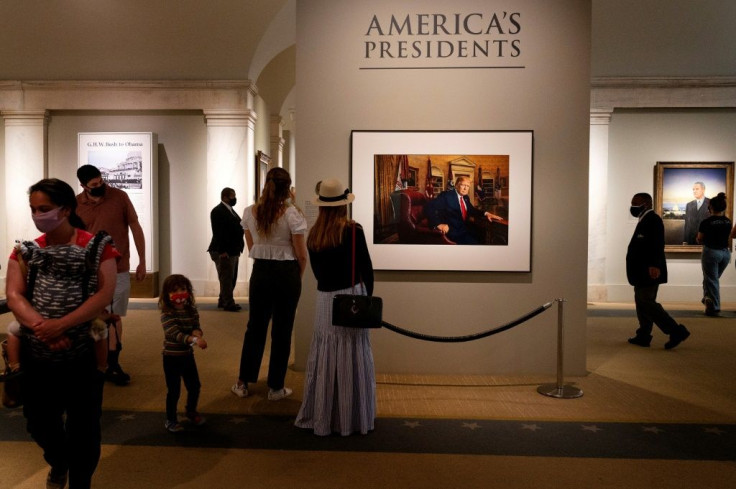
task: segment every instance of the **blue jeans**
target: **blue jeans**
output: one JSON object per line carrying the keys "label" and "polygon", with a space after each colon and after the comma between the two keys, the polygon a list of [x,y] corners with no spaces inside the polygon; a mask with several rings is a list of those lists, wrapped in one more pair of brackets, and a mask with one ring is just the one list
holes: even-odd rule
{"label": "blue jeans", "polygon": [[715,249],[703,246],[701,258],[701,262],[703,274],[703,289],[704,297],[712,300],[715,312],[720,310],[720,294],[719,279],[722,274],[730,262],[731,254],[730,249]]}

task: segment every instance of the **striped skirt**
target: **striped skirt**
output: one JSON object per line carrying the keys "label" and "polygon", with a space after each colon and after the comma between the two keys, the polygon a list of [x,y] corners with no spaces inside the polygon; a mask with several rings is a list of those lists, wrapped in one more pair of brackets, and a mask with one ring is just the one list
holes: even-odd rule
{"label": "striped skirt", "polygon": [[305,375],[304,397],[295,423],[296,427],[312,429],[316,435],[324,436],[336,433],[346,436],[356,432],[366,434],[373,429],[376,409],[374,366],[370,341],[370,329],[346,328],[332,325],[332,297],[337,294],[352,293],[352,288],[342,290],[327,292],[318,291],[314,330]]}

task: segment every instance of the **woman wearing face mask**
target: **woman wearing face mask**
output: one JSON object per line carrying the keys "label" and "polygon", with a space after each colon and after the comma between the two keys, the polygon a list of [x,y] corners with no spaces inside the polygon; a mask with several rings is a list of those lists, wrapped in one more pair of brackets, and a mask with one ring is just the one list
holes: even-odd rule
{"label": "woman wearing face mask", "polygon": [[95,237],[83,230],[84,225],[76,212],[77,201],[73,189],[63,181],[56,179],[43,179],[29,188],[29,201],[33,220],[41,236],[14,249],[8,262],[7,283],[8,305],[20,325],[20,365],[22,369],[22,391],[28,431],[44,452],[44,457],[51,468],[47,478],[47,488],[63,488],[69,478],[70,489],[89,487],[100,456],[100,422],[104,376],[97,367],[90,325],[112,299],[115,283],[117,253],[108,237]]}

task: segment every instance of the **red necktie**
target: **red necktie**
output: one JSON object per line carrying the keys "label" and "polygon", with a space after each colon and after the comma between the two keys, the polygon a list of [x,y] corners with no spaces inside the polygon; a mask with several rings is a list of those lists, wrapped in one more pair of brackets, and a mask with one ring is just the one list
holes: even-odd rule
{"label": "red necktie", "polygon": [[466,220],[467,212],[466,205],[464,201],[464,199],[461,195],[460,199],[460,203],[462,215],[463,220]]}

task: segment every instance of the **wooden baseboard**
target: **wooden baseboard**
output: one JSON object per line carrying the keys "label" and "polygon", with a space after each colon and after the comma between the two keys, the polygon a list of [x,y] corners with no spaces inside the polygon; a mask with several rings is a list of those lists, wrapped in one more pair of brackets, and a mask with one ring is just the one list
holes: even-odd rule
{"label": "wooden baseboard", "polygon": [[151,273],[147,273],[145,279],[139,282],[135,278],[135,274],[131,272],[131,286],[130,297],[135,298],[153,298],[158,296],[159,292],[159,272],[158,271]]}

